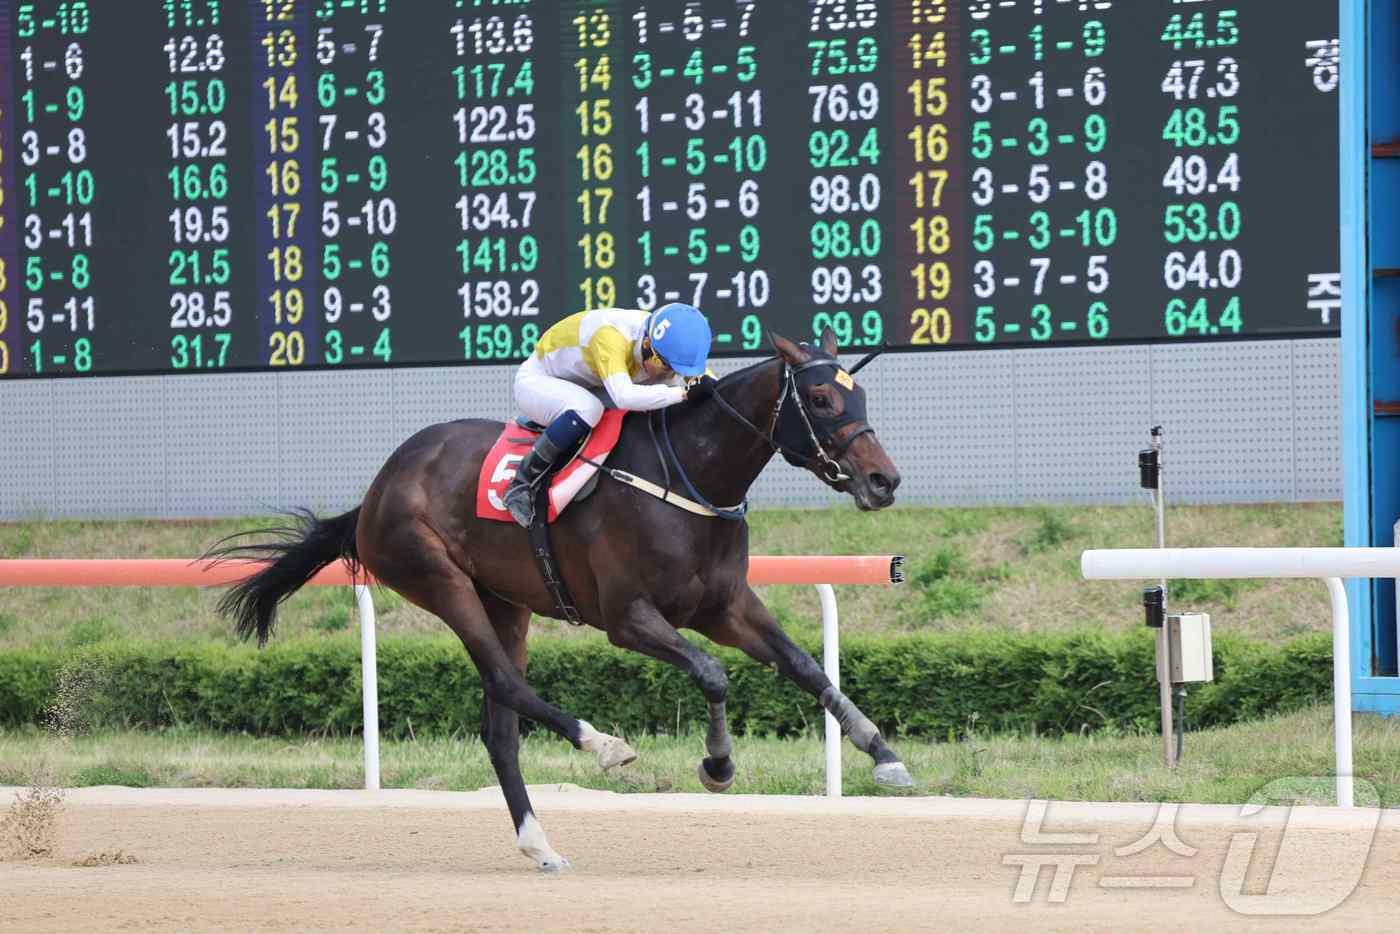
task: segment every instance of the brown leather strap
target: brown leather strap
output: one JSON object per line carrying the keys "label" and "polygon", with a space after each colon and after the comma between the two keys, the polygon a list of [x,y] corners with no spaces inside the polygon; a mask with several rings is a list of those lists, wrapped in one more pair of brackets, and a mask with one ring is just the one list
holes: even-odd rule
{"label": "brown leather strap", "polygon": [[549,480],[547,474],[545,481],[539,484],[536,494],[534,519],[528,530],[528,538],[532,552],[560,616],[573,626],[583,625],[583,621],[566,586],[559,575],[551,547],[548,522],[549,506]]}

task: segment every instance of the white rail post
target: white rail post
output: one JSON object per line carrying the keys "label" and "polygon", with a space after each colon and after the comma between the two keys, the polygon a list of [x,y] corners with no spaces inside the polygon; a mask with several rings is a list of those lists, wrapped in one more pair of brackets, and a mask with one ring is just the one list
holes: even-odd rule
{"label": "white rail post", "polygon": [[380,790],[380,774],[377,685],[376,622],[370,587],[364,584],[355,584],[354,589],[357,603],[361,634],[362,668],[362,690],[365,790]]}
{"label": "white rail post", "polygon": [[[817,584],[816,589],[819,596],[822,612],[823,655],[824,671],[834,687],[839,690],[840,674],[838,631],[838,613],[834,590],[831,584]],[[826,795],[832,798],[842,797],[842,734],[839,722],[827,710],[824,714],[825,732],[825,761]]]}
{"label": "white rail post", "polygon": [[1354,807],[1354,776],[1349,608],[1341,577],[1388,578],[1400,577],[1400,549],[1389,547],[1333,547],[1329,548],[1230,548],[1086,550],[1080,562],[1085,579],[1146,579],[1160,576],[1211,579],[1238,578],[1311,578],[1323,581],[1328,589],[1332,614],[1335,765],[1337,806]]}
{"label": "white rail post", "polygon": [[1352,730],[1352,712],[1349,628],[1349,608],[1344,586],[1339,578],[1329,576],[1325,581],[1330,597],[1333,615],[1334,715],[1337,806],[1350,808],[1354,806]]}

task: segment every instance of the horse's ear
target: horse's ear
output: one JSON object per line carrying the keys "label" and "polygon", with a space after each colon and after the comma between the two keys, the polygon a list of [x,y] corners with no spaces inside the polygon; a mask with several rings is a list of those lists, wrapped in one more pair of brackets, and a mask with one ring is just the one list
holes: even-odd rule
{"label": "horse's ear", "polygon": [[770,330],[768,334],[769,342],[776,352],[790,365],[796,366],[809,359],[809,355],[793,342]]}
{"label": "horse's ear", "polygon": [[820,340],[822,350],[829,355],[836,356],[838,352],[838,341],[833,329],[827,325],[822,334]]}

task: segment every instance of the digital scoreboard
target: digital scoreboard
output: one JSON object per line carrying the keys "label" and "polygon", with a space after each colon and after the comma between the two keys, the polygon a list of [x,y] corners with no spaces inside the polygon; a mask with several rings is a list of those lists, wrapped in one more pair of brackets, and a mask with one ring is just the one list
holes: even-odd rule
{"label": "digital scoreboard", "polygon": [[16,377],[509,362],[522,358],[552,321],[584,308],[691,302],[712,319],[717,355],[763,351],[766,328],[804,339],[831,325],[844,345],[932,349],[1331,335],[1339,330],[1336,4],[1240,0],[252,0],[37,0],[0,4],[0,375]]}

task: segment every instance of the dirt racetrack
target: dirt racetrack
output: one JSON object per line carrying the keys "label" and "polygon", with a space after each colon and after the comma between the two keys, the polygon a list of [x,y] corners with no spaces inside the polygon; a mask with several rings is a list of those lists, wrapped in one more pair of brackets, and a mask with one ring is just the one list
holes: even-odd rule
{"label": "dirt racetrack", "polygon": [[[1244,819],[1236,807],[1190,806],[1159,812],[1158,806],[1051,803],[1040,821],[1025,825],[1028,802],[933,798],[827,800],[754,796],[626,795],[565,789],[533,789],[536,808],[555,848],[574,861],[572,872],[544,877],[516,852],[500,793],[83,789],[69,793],[56,830],[57,853],[50,859],[0,863],[0,931],[312,931],[577,931],[1202,930],[1224,924],[1243,930],[1395,931],[1400,875],[1400,812],[1271,809]],[[1029,853],[1065,857],[1063,900],[1055,899],[1053,865],[1022,876]],[[82,861],[119,851],[136,863],[84,866]],[[1168,842],[1140,843],[1153,825],[1176,833]],[[0,788],[0,813],[19,790]],[[1083,833],[1077,842],[1047,835]]]}

